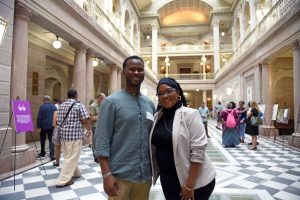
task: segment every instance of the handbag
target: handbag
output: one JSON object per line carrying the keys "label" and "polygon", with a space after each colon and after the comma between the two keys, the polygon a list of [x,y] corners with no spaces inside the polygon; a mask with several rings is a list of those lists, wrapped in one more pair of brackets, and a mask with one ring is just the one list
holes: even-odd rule
{"label": "handbag", "polygon": [[62,124],[56,125],[56,126],[53,131],[52,142],[56,145],[60,145],[60,134],[61,126],[64,122],[72,108],[75,104],[77,102],[74,102],[70,107],[63,120],[61,123]]}
{"label": "handbag", "polygon": [[263,124],[262,118],[258,116],[253,116],[252,114],[251,119],[251,125],[254,126],[258,126],[262,124]]}

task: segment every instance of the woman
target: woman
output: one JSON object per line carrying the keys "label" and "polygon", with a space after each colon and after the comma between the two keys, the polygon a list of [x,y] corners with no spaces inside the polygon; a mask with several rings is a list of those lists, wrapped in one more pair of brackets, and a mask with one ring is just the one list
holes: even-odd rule
{"label": "woman", "polygon": [[[238,126],[238,110],[232,108],[234,106],[232,102],[231,102],[227,104],[227,109],[223,110],[222,109],[221,116],[223,122],[224,122],[222,126],[222,144],[226,147],[234,147],[240,143],[239,129]],[[233,115],[234,118],[232,119],[234,120],[233,124],[230,124],[233,126],[230,126],[227,120],[229,116],[229,115]]]}
{"label": "woman", "polygon": [[188,199],[203,200],[208,200],[214,188],[216,172],[210,160],[205,153],[205,149],[207,145],[207,139],[203,124],[199,112],[195,109],[186,107],[186,100],[180,86],[174,79],[168,78],[162,78],[157,85],[157,93],[159,105],[159,109],[154,118],[154,122],[150,134],[150,151],[153,176],[154,185],[159,175],[166,200]]}
{"label": "woman", "polygon": [[248,113],[247,111],[246,127],[245,132],[250,135],[251,135],[252,138],[252,142],[250,143],[251,147],[248,149],[252,150],[256,150],[257,148],[257,144],[258,144],[257,140],[257,136],[259,133],[258,126],[253,126],[251,123],[251,117],[253,116],[258,117],[260,112],[257,102],[253,101],[248,103],[250,104],[250,107]]}
{"label": "woman", "polygon": [[[53,162],[53,166],[58,167],[60,162],[61,150],[61,145],[55,145],[55,162]],[[57,123],[57,110],[56,110],[53,115],[53,128],[56,127]]]}

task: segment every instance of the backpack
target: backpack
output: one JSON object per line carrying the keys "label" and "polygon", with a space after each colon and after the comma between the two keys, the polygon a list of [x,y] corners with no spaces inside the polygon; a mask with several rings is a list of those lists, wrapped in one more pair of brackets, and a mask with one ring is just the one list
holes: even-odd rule
{"label": "backpack", "polygon": [[235,128],[236,126],[236,121],[233,113],[235,112],[232,110],[229,112],[225,111],[228,113],[226,121],[226,126],[229,128]]}

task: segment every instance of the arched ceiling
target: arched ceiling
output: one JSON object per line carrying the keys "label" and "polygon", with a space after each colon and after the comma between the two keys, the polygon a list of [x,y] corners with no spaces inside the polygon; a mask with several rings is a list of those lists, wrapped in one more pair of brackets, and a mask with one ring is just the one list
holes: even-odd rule
{"label": "arched ceiling", "polygon": [[212,10],[212,7],[205,3],[201,1],[197,0],[175,0],[165,5],[160,9],[158,11],[162,25],[165,26],[183,25],[192,24],[206,24],[208,23],[210,14]]}
{"label": "arched ceiling", "polygon": [[[159,9],[160,9],[167,4],[168,4],[177,0],[131,0],[129,1],[133,2],[141,13],[157,13]],[[214,11],[219,10],[230,9],[237,0],[197,0],[197,2],[201,2],[205,3],[213,8]],[[188,4],[193,0],[185,0],[181,2],[184,4],[186,3]]]}

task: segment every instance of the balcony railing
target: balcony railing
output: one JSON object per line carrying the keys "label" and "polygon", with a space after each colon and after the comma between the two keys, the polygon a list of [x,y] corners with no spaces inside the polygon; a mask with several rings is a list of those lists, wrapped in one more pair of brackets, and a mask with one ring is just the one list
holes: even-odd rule
{"label": "balcony railing", "polygon": [[[180,45],[178,46],[159,46],[157,49],[157,53],[160,54],[172,54],[187,53],[194,54],[213,53],[214,49],[213,45]],[[221,44],[220,47],[220,51],[232,51],[232,45],[230,44]],[[151,54],[152,52],[152,47],[142,47],[141,50],[141,54]]]}
{"label": "balcony railing", "polygon": [[112,20],[107,15],[96,2],[93,2],[89,3],[84,3],[82,9],[97,22],[97,24],[105,30],[111,37],[116,43],[120,44],[123,48],[127,50],[130,55],[135,54],[137,50],[135,46],[134,45],[130,43],[128,35],[124,35],[127,33],[122,33]]}
{"label": "balcony railing", "polygon": [[159,77],[161,78],[168,77],[172,78],[176,80],[210,80],[214,79],[214,74],[212,73],[205,73],[207,74],[199,73],[195,73],[191,74],[160,74]]}
{"label": "balcony railing", "polygon": [[225,64],[216,74],[216,77],[219,77],[227,68],[231,67],[233,62],[234,62],[241,57],[240,56],[245,54],[264,34],[269,30],[281,19],[286,15],[297,2],[298,1],[292,0],[279,0],[269,11],[253,30],[247,35],[241,43],[237,46],[236,52],[233,55]]}

